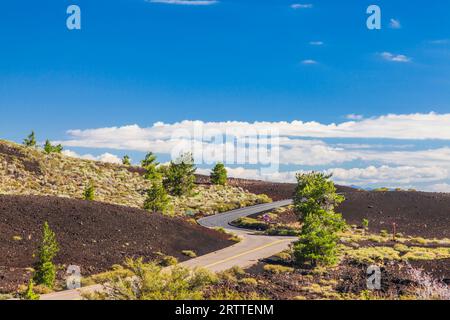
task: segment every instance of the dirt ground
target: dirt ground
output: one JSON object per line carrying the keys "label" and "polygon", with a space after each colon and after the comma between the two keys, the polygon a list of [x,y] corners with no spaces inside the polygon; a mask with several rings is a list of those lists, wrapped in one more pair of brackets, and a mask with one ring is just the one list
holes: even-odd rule
{"label": "dirt ground", "polygon": [[20,196],[0,196],[0,292],[5,292],[26,279],[26,268],[31,267],[35,261],[33,257],[40,242],[43,222],[47,221],[56,234],[61,249],[55,262],[62,265],[76,264],[82,267],[82,274],[87,275],[107,270],[114,264],[122,264],[126,257],[145,257],[149,259],[156,256],[156,251],[185,260],[182,250],[191,250],[201,255],[226,247],[232,244],[226,235],[187,222],[180,219],[170,218],[157,214],[150,214],[146,211],[101,203],[52,197]]}

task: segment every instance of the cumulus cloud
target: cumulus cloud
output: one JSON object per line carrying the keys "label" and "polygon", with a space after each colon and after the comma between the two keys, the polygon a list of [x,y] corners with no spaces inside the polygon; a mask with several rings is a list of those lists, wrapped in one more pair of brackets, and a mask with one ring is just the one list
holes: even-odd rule
{"label": "cumulus cloud", "polygon": [[390,28],[395,29],[401,29],[402,27],[402,26],[399,20],[395,19],[390,19],[390,23],[389,24]]}
{"label": "cumulus cloud", "polygon": [[203,6],[212,5],[218,3],[218,1],[214,0],[146,0],[147,2],[154,3],[166,4],[175,5],[182,5],[199,6]]}
{"label": "cumulus cloud", "polygon": [[440,183],[438,184],[434,184],[426,188],[425,191],[436,192],[446,193],[450,193],[450,184],[448,183]]}
{"label": "cumulus cloud", "polygon": [[71,150],[63,150],[63,154],[70,157],[83,159],[86,160],[98,161],[102,162],[120,164],[122,163],[122,160],[117,156],[113,154],[109,153],[104,153],[98,156],[95,156],[91,154],[87,154],[81,155]]}
{"label": "cumulus cloud", "polygon": [[444,168],[436,167],[425,167],[405,166],[393,167],[384,165],[382,166],[371,166],[364,168],[350,168],[352,169],[336,168],[328,169],[327,172],[332,173],[335,181],[342,184],[369,184],[393,184],[402,185],[416,183],[439,181],[449,177],[449,170]]}
{"label": "cumulus cloud", "polygon": [[384,52],[380,54],[383,59],[387,61],[401,63],[406,63],[411,62],[411,58],[406,56],[407,55],[399,54],[395,54],[388,52]]}

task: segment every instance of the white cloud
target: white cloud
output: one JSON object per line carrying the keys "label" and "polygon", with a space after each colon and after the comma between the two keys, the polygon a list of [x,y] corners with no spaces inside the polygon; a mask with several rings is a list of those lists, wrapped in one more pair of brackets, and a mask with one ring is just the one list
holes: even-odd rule
{"label": "white cloud", "polygon": [[435,184],[428,187],[427,187],[425,191],[436,192],[446,193],[450,193],[450,184],[446,183],[442,183],[438,184]]}
{"label": "white cloud", "polygon": [[383,59],[388,61],[395,62],[404,63],[411,62],[411,58],[401,54],[393,54],[389,52],[384,52],[380,54]]}
{"label": "white cloud", "polygon": [[[257,143],[270,144],[273,151],[280,155],[273,161],[277,164],[290,166],[290,170],[298,166],[319,167],[323,169],[334,170],[336,178],[340,183],[361,185],[378,183],[404,186],[408,184],[415,187],[419,184],[438,184],[450,182],[450,145],[443,142],[450,142],[450,114],[422,114],[386,115],[377,117],[367,118],[357,115],[349,115],[350,120],[339,123],[325,124],[313,121],[305,122],[297,120],[290,122],[240,122],[236,121],[218,122],[184,121],[170,124],[156,123],[152,126],[144,128],[134,125],[115,127],[68,131],[70,139],[63,141],[54,141],[54,143],[61,143],[66,147],[79,147],[147,152],[152,151],[159,154],[173,154],[173,150],[195,150],[200,147],[211,150],[218,154],[234,149],[237,154],[243,154]],[[289,171],[272,173],[262,177],[257,168],[252,171],[233,169],[236,176],[281,181],[292,181],[296,172]],[[245,146],[236,146],[225,139],[221,141],[210,140],[217,134],[221,137],[231,132],[243,132],[247,138]],[[120,158],[111,154],[104,154],[100,156],[70,154],[71,150],[65,150],[66,154],[87,159],[120,163]],[[276,142],[258,137],[258,133],[271,128],[280,135]],[[413,142],[427,139],[440,141],[436,147],[424,148]],[[326,138],[340,139],[332,143],[321,140]],[[226,162],[227,166],[232,164],[244,166],[241,162]],[[344,141],[348,139],[365,139],[362,141]],[[407,144],[397,143],[402,140],[407,140]],[[385,139],[392,140],[386,143]],[[370,141],[377,138],[376,142]]]}
{"label": "white cloud", "polygon": [[81,155],[71,150],[63,150],[63,154],[70,157],[83,159],[86,160],[98,161],[102,162],[120,164],[122,163],[122,160],[117,156],[113,154],[109,153],[104,153],[98,156],[95,156],[91,154],[87,154]]}
{"label": "white cloud", "polygon": [[395,29],[401,29],[402,27],[402,26],[399,20],[395,19],[390,19],[390,25],[389,23],[390,28]]}
{"label": "white cloud", "polygon": [[309,42],[310,45],[315,46],[320,46],[324,45],[324,42],[320,41],[313,41]]}
{"label": "white cloud", "polygon": [[[424,167],[426,168],[404,166],[400,167],[380,166],[371,166],[363,168],[334,168],[322,171],[329,174],[333,174],[332,178],[334,182],[341,185],[375,186],[398,187],[405,189],[415,188],[419,190],[435,192],[450,192],[450,184],[446,183],[434,183],[442,180],[450,171],[439,168],[431,167]],[[259,170],[240,167],[234,168],[227,167],[228,176],[238,178],[278,182],[293,183],[296,181],[296,174],[310,172],[304,170],[277,172],[271,173],[267,175],[262,175]],[[198,173],[209,175],[210,169],[199,169]],[[417,188],[417,184],[423,185]]]}
{"label": "white cloud", "polygon": [[444,168],[436,167],[425,167],[405,166],[393,167],[384,165],[379,167],[371,166],[364,168],[351,168],[351,169],[335,168],[329,169],[326,171],[333,174],[333,179],[338,183],[350,185],[353,184],[385,184],[408,185],[412,183],[418,183],[440,181],[449,177],[449,170]]}
{"label": "white cloud", "polygon": [[295,3],[297,4],[292,4],[291,7],[293,9],[309,9],[313,8],[313,5],[311,4],[303,4]]}
{"label": "white cloud", "polygon": [[154,3],[166,4],[177,5],[184,5],[199,6],[203,6],[212,5],[218,3],[218,1],[214,0],[146,0],[147,2]]}
{"label": "white cloud", "polygon": [[352,120],[361,120],[365,117],[363,115],[355,114],[350,114],[346,116],[347,119]]}
{"label": "white cloud", "polygon": [[314,60],[310,59],[305,59],[307,60],[303,60],[301,63],[305,65],[313,65],[318,64],[318,62]]}
{"label": "white cloud", "polygon": [[[430,113],[426,114],[410,114],[398,115],[392,114],[371,118],[365,118],[359,121],[350,121],[339,123],[323,124],[315,121],[305,122],[298,120],[290,122],[239,122],[235,121],[219,122],[184,121],[171,124],[157,123],[150,127],[142,128],[137,125],[80,130],[69,130],[68,133],[71,139],[57,142],[71,147],[112,148],[110,149],[145,151],[155,148],[159,149],[163,153],[167,153],[181,139],[189,139],[196,128],[200,128],[203,132],[212,131],[223,133],[229,130],[241,130],[245,132],[256,133],[270,128],[278,130],[281,137],[300,138],[357,138],[362,139],[369,138],[403,140],[423,140],[432,139],[446,141],[450,141],[450,114],[443,114]],[[290,139],[288,143],[294,143],[295,139]]]}

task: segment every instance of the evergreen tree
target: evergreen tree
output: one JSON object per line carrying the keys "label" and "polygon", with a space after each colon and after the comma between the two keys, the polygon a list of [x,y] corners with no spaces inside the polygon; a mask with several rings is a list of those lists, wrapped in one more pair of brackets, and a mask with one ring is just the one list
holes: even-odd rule
{"label": "evergreen tree", "polygon": [[47,139],[44,145],[44,152],[48,154],[55,153],[61,153],[63,149],[62,145],[60,144],[53,146],[48,139]]}
{"label": "evergreen tree", "polygon": [[144,203],[144,209],[153,212],[159,212],[164,213],[167,211],[170,201],[166,191],[163,186],[159,183],[154,183],[151,188],[147,190],[147,197]]}
{"label": "evergreen tree", "polygon": [[297,185],[294,196],[294,209],[299,219],[302,220],[308,215],[320,212],[321,209],[326,210],[332,210],[343,201],[346,199],[343,196],[336,193],[336,189],[334,183],[330,180],[331,176],[318,172],[312,172],[310,173],[297,175]]}
{"label": "evergreen tree", "polygon": [[34,283],[32,279],[30,279],[29,282],[28,286],[26,290],[22,295],[22,299],[25,300],[39,300],[40,298],[39,294],[36,294],[34,291]]}
{"label": "evergreen tree", "polygon": [[315,172],[305,174],[297,174],[297,181],[298,182],[294,198],[294,208],[302,225],[299,241],[294,244],[294,256],[299,263],[309,262],[315,265],[320,264],[328,265],[336,262],[337,256],[336,248],[339,239],[337,233],[345,228],[345,222],[340,214],[334,213],[334,208],[344,200],[343,196],[337,194],[334,184],[330,179],[330,176]]}
{"label": "evergreen tree", "polygon": [[168,193],[174,196],[180,196],[188,194],[192,191],[195,183],[195,173],[196,169],[193,157],[191,153],[185,153],[178,158],[175,162],[171,161],[170,165],[165,169],[163,180],[163,184]]}
{"label": "evergreen tree", "polygon": [[210,176],[211,182],[212,184],[219,185],[225,185],[227,182],[227,171],[223,163],[217,163],[213,169]]}
{"label": "evergreen tree", "polygon": [[95,187],[92,181],[90,181],[86,186],[84,191],[83,194],[83,199],[89,201],[93,201],[95,198]]}
{"label": "evergreen tree", "polygon": [[42,284],[50,288],[53,288],[56,276],[56,268],[53,262],[54,257],[55,257],[59,250],[59,247],[57,242],[55,233],[51,230],[47,222],[45,222],[43,228],[43,235],[41,245],[40,244],[38,255],[39,259],[37,263],[35,268],[34,281],[38,284]]}
{"label": "evergreen tree", "polygon": [[160,164],[156,161],[157,159],[156,155],[151,152],[149,152],[146,156],[144,160],[141,161],[141,165],[146,171],[144,178],[154,182],[157,182],[161,180],[161,175],[157,167]]}
{"label": "evergreen tree", "polygon": [[28,147],[36,147],[36,143],[35,134],[33,130],[28,136],[25,140],[24,138],[23,144]]}
{"label": "evergreen tree", "polygon": [[125,155],[122,160],[122,164],[126,166],[130,166],[131,164],[131,160],[129,156],[127,155]]}

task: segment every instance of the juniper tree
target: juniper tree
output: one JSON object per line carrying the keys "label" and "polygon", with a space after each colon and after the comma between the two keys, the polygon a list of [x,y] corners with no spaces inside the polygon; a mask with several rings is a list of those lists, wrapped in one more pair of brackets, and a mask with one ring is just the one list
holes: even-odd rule
{"label": "juniper tree", "polygon": [[210,175],[211,183],[217,185],[225,185],[227,182],[227,171],[223,163],[217,163],[213,169]]}
{"label": "juniper tree", "polygon": [[57,242],[55,233],[51,230],[47,222],[45,222],[43,228],[43,232],[42,241],[38,253],[38,261],[35,267],[35,273],[33,279],[38,284],[42,284],[50,288],[53,288],[56,276],[56,267],[53,262],[53,260],[58,252],[59,251],[59,247]]}

